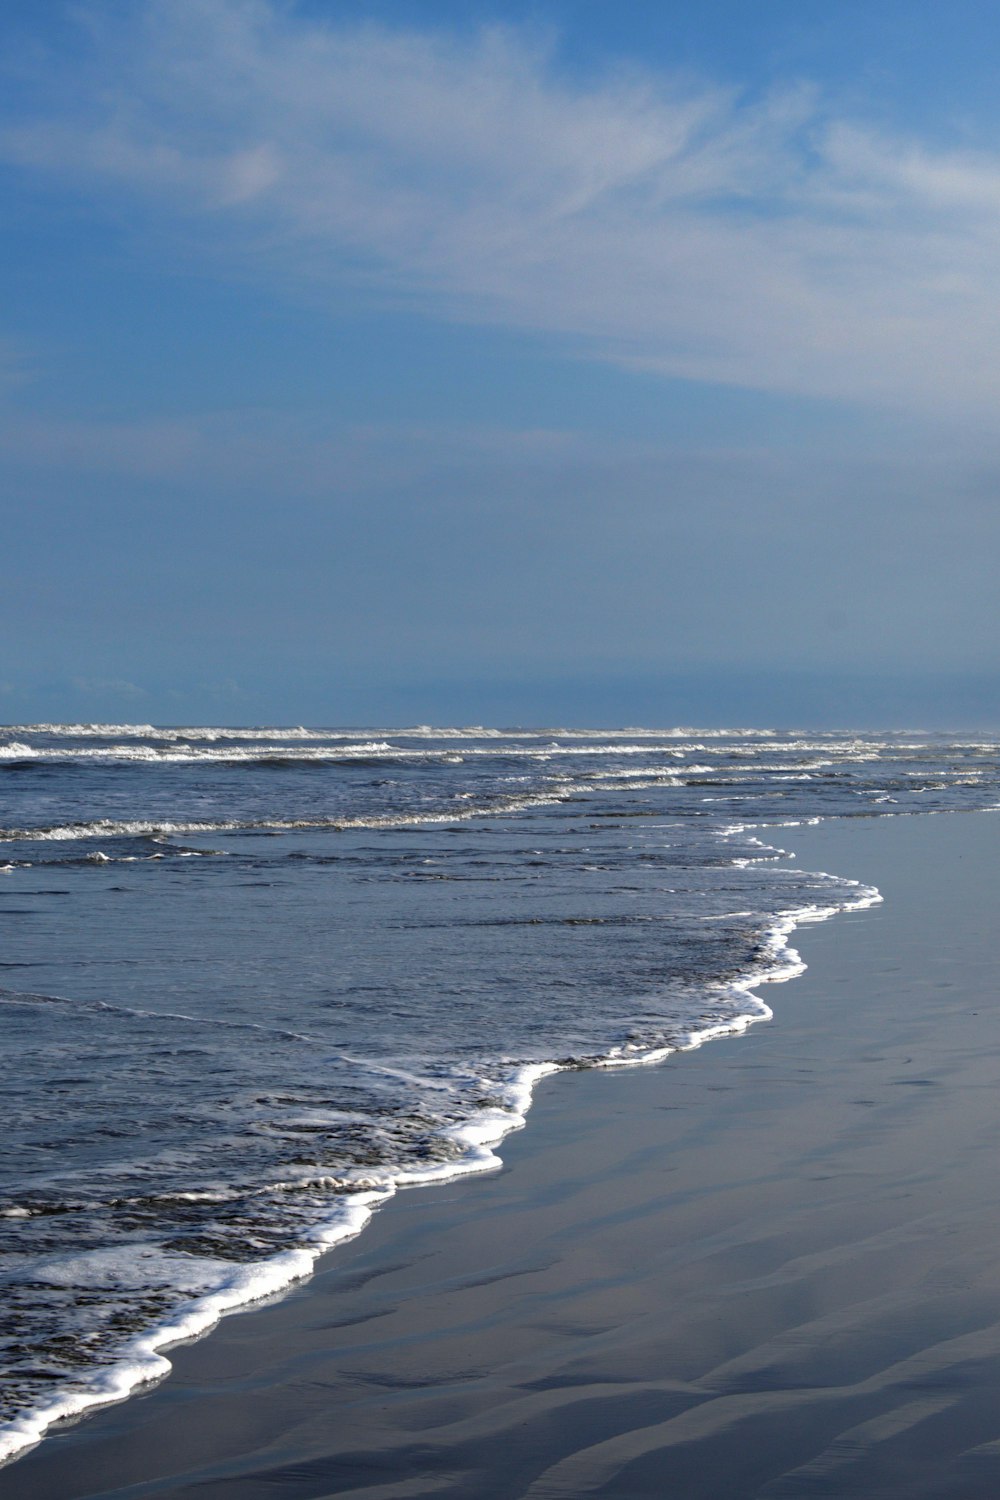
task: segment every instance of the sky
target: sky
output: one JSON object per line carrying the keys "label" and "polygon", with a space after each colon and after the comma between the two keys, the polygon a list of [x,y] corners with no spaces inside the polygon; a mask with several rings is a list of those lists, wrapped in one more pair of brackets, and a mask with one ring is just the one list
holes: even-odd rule
{"label": "sky", "polygon": [[5,0],[0,19],[0,720],[7,722],[652,724],[1000,727],[1000,8],[973,0],[632,0]]}

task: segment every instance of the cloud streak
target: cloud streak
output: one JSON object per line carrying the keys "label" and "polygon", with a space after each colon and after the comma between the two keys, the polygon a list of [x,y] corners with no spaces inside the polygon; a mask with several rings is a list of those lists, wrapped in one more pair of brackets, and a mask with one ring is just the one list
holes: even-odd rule
{"label": "cloud streak", "polygon": [[54,175],[88,191],[128,196],[223,270],[266,277],[285,295],[403,301],[436,317],[546,332],[584,353],[677,377],[907,408],[992,415],[1000,388],[1000,304],[994,294],[1000,240],[1000,156],[888,137],[798,85],[759,99],[638,67],[584,80],[569,78],[537,36],[492,28],[470,38],[317,22],[269,0],[149,0],[109,21],[94,12],[92,57],[37,87],[32,117],[0,129],[0,157],[31,172]]}

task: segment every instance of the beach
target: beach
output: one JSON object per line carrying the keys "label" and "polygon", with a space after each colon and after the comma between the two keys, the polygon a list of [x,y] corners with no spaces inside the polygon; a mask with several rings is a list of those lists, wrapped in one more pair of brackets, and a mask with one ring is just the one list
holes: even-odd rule
{"label": "beach", "polygon": [[147,1393],[59,1430],[1,1475],[9,1500],[155,1496],[208,1500],[338,1496],[627,1497],[985,1496],[1000,1477],[1000,1272],[996,1250],[1000,1125],[996,1086],[1000,1039],[992,923],[998,867],[997,821],[989,814],[839,819],[779,833],[800,864],[877,884],[885,903],[801,928],[792,940],[809,966],[805,976],[764,991],[776,1019],[652,1067],[562,1072],[540,1083],[526,1129],[504,1142],[502,1172],[399,1193],[360,1236],[327,1256],[316,1275],[273,1305],[225,1319],[205,1340],[172,1351],[173,1375]]}
{"label": "beach", "polygon": [[0,1500],[1000,1500],[1000,880],[999,299],[998,7],[894,0],[826,5],[538,0],[11,0],[0,11],[7,86],[0,104],[9,317],[0,327],[3,584],[0,599]]}

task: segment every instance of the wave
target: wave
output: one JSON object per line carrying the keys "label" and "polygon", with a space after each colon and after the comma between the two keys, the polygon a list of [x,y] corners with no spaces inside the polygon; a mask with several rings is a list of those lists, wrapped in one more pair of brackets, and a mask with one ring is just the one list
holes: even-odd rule
{"label": "wave", "polygon": [[[208,1332],[224,1316],[271,1297],[309,1276],[320,1255],[364,1230],[375,1209],[404,1187],[425,1186],[473,1173],[495,1170],[502,1163],[493,1148],[509,1133],[524,1126],[535,1083],[542,1077],[559,1070],[556,1063],[535,1063],[516,1068],[507,1083],[502,1104],[452,1126],[445,1133],[461,1153],[456,1159],[372,1174],[332,1202],[325,1216],[304,1244],[247,1266],[145,1247],[137,1254],[132,1245],[122,1252],[94,1251],[58,1271],[48,1267],[47,1280],[87,1277],[89,1284],[119,1284],[123,1278],[143,1277],[142,1284],[195,1293],[157,1325],[127,1340],[111,1363],[95,1369],[87,1381],[0,1426],[0,1465],[38,1443],[53,1424],[100,1406],[124,1400],[138,1388],[164,1378],[172,1368],[163,1350]],[[7,1210],[6,1217],[30,1218],[31,1208],[16,1206]],[[302,1184],[270,1184],[271,1191],[282,1186],[300,1188]]]}
{"label": "wave", "polygon": [[114,743],[93,748],[36,746],[16,741],[0,746],[0,760],[79,761],[115,760],[159,765],[175,763],[232,762],[245,763],[268,758],[281,761],[312,760],[327,763],[405,754],[384,741],[366,741],[332,744],[323,748],[297,749],[287,744],[269,741],[252,745],[235,745],[230,748],[206,748],[178,745],[173,742],[166,746]]}
{"label": "wave", "polygon": [[351,738],[352,731],[338,730],[312,730],[302,726],[292,727],[264,726],[212,727],[208,726],[168,727],[145,724],[91,723],[42,723],[1,726],[6,732],[18,734],[38,734],[55,737],[80,738],[143,738],[171,741],[181,739],[194,740],[251,739],[269,736],[284,739],[330,738],[335,735]]}
{"label": "wave", "polygon": [[85,822],[22,828],[0,828],[0,842],[57,842],[103,838],[135,837],[168,838],[178,834],[203,834],[233,832],[285,832],[298,830],[345,831],[357,829],[389,829],[452,824],[490,816],[508,815],[535,807],[550,806],[566,799],[571,788],[563,781],[543,790],[529,794],[512,794],[474,804],[467,802],[460,808],[421,813],[399,813],[364,817],[224,820],[123,820],[101,819]]}
{"label": "wave", "polygon": [[[348,738],[373,732],[374,726],[334,727],[277,726],[158,726],[150,724],[108,723],[39,723],[0,726],[3,731],[18,734],[39,734],[72,738],[141,738],[165,740],[202,740],[270,738],[308,740],[315,739]],[[604,729],[559,727],[442,726],[417,725],[406,727],[379,726],[374,732],[409,738],[537,739],[556,737],[585,739],[601,737],[611,740],[627,738],[728,738],[773,739],[781,732],[774,729],[745,727],[699,729],[680,726],[657,728],[638,726]]]}
{"label": "wave", "polygon": [[[7,726],[11,738],[0,745],[0,764],[11,769],[33,764],[118,763],[155,768],[170,765],[412,765],[520,762],[530,766],[554,761],[598,761],[604,758],[641,758],[679,764],[700,753],[747,763],[753,773],[775,777],[868,764],[884,759],[940,753],[941,743],[872,736],[839,739],[821,734],[778,738],[775,731],[682,730],[574,731],[424,730],[326,731],[307,729],[153,729],[149,726],[72,725],[53,733],[52,726]],[[954,740],[947,743],[954,754],[975,756],[997,748],[987,742]],[[965,764],[965,775],[977,769]]]}
{"label": "wave", "polygon": [[388,731],[399,737],[413,738],[420,737],[519,740],[557,738],[582,739],[603,738],[607,740],[644,738],[649,739],[724,738],[745,738],[753,740],[765,740],[778,737],[780,730],[763,728],[728,728],[706,729],[683,726],[652,728],[645,726],[629,726],[607,729],[558,727],[518,728],[499,728],[479,725],[460,727],[419,725]]}
{"label": "wave", "polygon": [[[517,762],[538,766],[553,761],[594,761],[602,758],[635,757],[661,758],[690,774],[693,770],[710,771],[717,768],[683,766],[684,757],[706,751],[701,743],[670,744],[600,742],[559,744],[549,740],[528,746],[496,742],[489,745],[462,744],[461,749],[395,744],[383,739],[332,744],[293,745],[273,741],[210,746],[113,743],[92,747],[30,745],[17,740],[0,746],[0,763],[11,767],[32,764],[81,765],[117,763],[155,768],[171,765],[267,766],[286,767],[301,765],[329,766],[453,765],[471,761]],[[779,771],[784,767],[753,765],[752,770]]]}
{"label": "wave", "polygon": [[[61,1272],[68,1284],[83,1277],[98,1285],[135,1284],[177,1294],[183,1298],[154,1326],[127,1339],[111,1358],[81,1383],[0,1427],[0,1462],[5,1462],[38,1443],[53,1423],[126,1398],[138,1388],[165,1377],[171,1368],[166,1349],[205,1333],[223,1317],[272,1296],[309,1276],[321,1254],[364,1230],[373,1213],[400,1189],[436,1183],[469,1174],[494,1170],[503,1165],[496,1149],[509,1133],[524,1127],[536,1085],[544,1076],[579,1067],[612,1068],[653,1064],[676,1052],[693,1050],[718,1037],[735,1035],[772,1016],[772,1010],[755,991],[763,984],[787,981],[802,973],[806,966],[788,940],[799,926],[878,903],[882,898],[875,888],[829,875],[819,875],[832,887],[830,903],[812,903],[779,915],[763,930],[753,970],[729,980],[691,989],[693,1021],[657,1047],[623,1043],[598,1056],[544,1060],[512,1065],[508,1075],[493,1087],[494,1099],[474,1114],[445,1126],[441,1134],[453,1152],[445,1160],[365,1169],[362,1175],[307,1184],[336,1188],[335,1197],[300,1245],[245,1266],[151,1247],[84,1253]],[[268,1184],[268,1190],[302,1190],[302,1181]],[[30,1217],[31,1206],[11,1205],[7,1217]],[[726,838],[736,829],[719,831]]]}

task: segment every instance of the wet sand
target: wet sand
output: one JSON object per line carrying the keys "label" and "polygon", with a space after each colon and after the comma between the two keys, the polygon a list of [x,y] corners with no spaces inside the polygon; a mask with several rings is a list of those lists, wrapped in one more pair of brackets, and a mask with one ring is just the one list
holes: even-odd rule
{"label": "wet sand", "polygon": [[504,1143],[502,1173],[397,1195],[359,1239],[333,1252],[316,1278],[271,1307],[229,1318],[203,1342],[173,1352],[174,1374],[158,1388],[57,1433],[0,1475],[3,1500],[74,1500],[152,1496],[192,1500],[317,1500],[321,1497],[600,1497],[699,1500],[914,1497],[978,1500],[1000,1492],[1000,1031],[995,923],[1000,871],[1000,818],[982,814],[850,820],[774,834],[804,865],[877,883],[885,905],[800,929],[794,941],[810,966],[806,977],[764,990],[776,1020],[650,1069],[558,1075],[541,1083],[527,1129]]}

